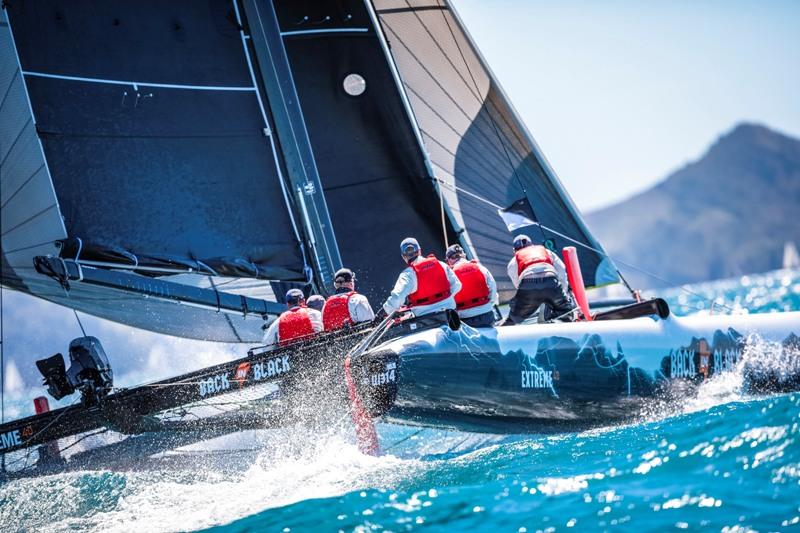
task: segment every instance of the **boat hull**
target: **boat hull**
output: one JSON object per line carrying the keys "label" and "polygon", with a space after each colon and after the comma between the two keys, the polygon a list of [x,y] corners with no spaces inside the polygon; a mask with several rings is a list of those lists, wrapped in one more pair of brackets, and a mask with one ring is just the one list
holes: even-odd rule
{"label": "boat hull", "polygon": [[571,430],[602,425],[631,419],[656,400],[685,400],[699,384],[722,373],[738,371],[745,373],[745,385],[755,392],[790,390],[800,387],[800,360],[796,333],[800,332],[800,313],[779,313],[766,315],[651,318],[627,320],[474,329],[464,325],[456,332],[445,326],[394,340],[363,355],[357,365],[359,390],[373,414],[391,422],[450,427],[462,430],[500,432]]}

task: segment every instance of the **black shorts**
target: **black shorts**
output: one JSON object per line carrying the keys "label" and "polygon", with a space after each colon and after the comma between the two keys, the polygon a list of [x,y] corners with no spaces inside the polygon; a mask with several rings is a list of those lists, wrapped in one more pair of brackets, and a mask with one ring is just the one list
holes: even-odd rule
{"label": "black shorts", "polygon": [[550,308],[553,316],[558,317],[572,310],[574,306],[556,275],[551,273],[522,279],[516,294],[510,303],[510,312],[505,324],[515,324],[520,323],[533,315],[543,303]]}

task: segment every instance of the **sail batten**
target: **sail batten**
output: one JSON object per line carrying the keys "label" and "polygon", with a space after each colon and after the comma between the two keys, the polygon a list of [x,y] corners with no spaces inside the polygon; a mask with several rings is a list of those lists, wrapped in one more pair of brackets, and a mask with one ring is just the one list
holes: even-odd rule
{"label": "sail batten", "polygon": [[140,87],[148,87],[168,89],[194,90],[209,91],[219,91],[256,92],[256,86],[230,86],[196,85],[163,83],[140,81],[115,80],[78,76],[58,74],[25,70],[21,72],[26,76],[38,77],[71,81],[90,83],[129,86],[134,89]]}

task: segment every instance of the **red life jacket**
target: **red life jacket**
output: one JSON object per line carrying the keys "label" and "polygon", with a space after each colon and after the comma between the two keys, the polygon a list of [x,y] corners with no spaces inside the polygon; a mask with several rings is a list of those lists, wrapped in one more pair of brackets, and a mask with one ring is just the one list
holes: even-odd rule
{"label": "red life jacket", "polygon": [[322,317],[325,331],[336,330],[354,324],[354,322],[350,314],[349,305],[350,298],[357,293],[354,290],[346,293],[337,294],[330,297],[326,301],[322,311]]}
{"label": "red life jacket", "polygon": [[530,245],[515,252],[518,276],[519,274],[520,276],[525,269],[534,264],[545,263],[552,265],[554,265],[545,247],[540,245]]}
{"label": "red life jacket", "polygon": [[417,283],[417,290],[408,296],[408,306],[430,305],[437,303],[446,299],[451,295],[450,288],[450,284],[444,268],[432,253],[427,257],[410,265],[416,275]]}
{"label": "red life jacket", "polygon": [[308,307],[295,307],[281,314],[278,320],[278,328],[279,346],[285,346],[295,341],[311,336],[315,334]]}
{"label": "red life jacket", "polygon": [[453,269],[456,275],[462,284],[462,288],[455,296],[456,305],[458,310],[463,310],[473,308],[490,302],[490,290],[487,281],[476,260],[470,261],[463,261],[455,265]]}

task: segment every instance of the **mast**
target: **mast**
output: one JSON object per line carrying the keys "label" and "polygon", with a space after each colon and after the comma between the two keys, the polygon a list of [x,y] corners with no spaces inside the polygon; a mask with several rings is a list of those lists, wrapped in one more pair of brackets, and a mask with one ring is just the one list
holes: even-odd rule
{"label": "mast", "polygon": [[288,170],[292,191],[303,214],[303,221],[319,279],[320,288],[332,289],[333,273],[342,266],[342,262],[305,122],[277,18],[272,2],[268,0],[244,0],[242,4],[250,30],[250,37],[259,65],[258,74],[266,90],[267,98],[275,121],[281,148]]}
{"label": "mast", "polygon": [[[314,278],[308,247],[311,224],[287,177],[285,162],[260,76],[255,72],[253,47],[238,21],[239,1],[206,3],[180,3],[169,14],[146,5],[105,2],[90,9],[76,8],[66,17],[50,17],[27,2],[4,6],[0,20],[0,125],[5,133],[0,143],[0,183],[2,187],[2,263],[3,285],[74,309],[136,327],[185,337],[232,342],[253,342],[261,337],[262,318],[282,312],[279,296],[287,284],[306,284]],[[146,35],[143,46],[131,49],[128,42]],[[121,24],[103,24],[110,17]]]}

